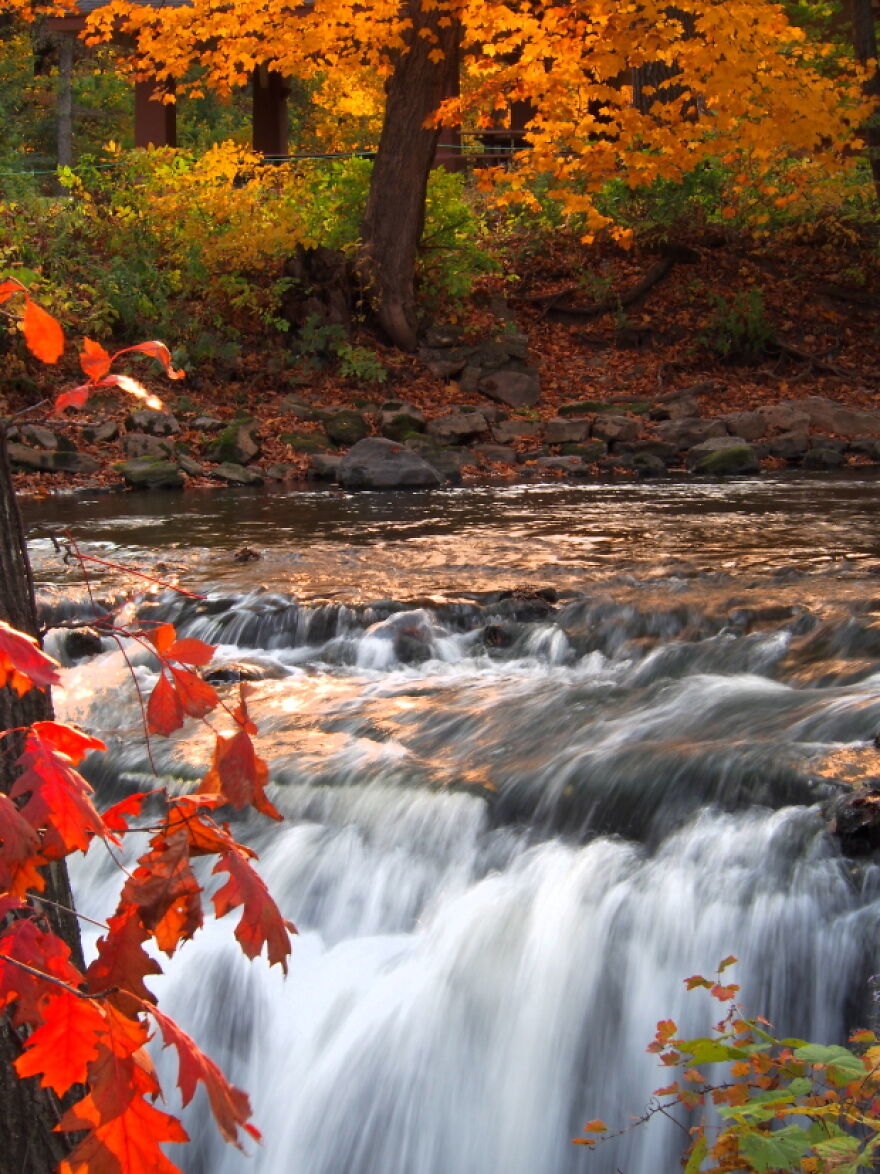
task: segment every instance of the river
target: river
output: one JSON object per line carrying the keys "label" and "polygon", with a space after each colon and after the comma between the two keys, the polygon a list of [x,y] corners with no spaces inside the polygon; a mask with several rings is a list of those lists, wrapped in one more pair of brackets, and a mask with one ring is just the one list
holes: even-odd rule
{"label": "river", "polygon": [[[188,1174],[674,1174],[681,1134],[661,1120],[588,1153],[570,1143],[590,1117],[624,1127],[668,1075],[645,1050],[659,1018],[702,1033],[719,1015],[704,992],[685,993],[683,979],[734,953],[744,1006],[785,1033],[833,1042],[873,1015],[868,978],[879,968],[880,873],[870,860],[843,856],[823,814],[845,781],[872,774],[880,722],[880,539],[876,479],[852,476],[646,485],[478,487],[404,496],[314,492],[99,495],[26,504],[40,602],[47,617],[85,615],[111,604],[126,619],[172,619],[180,632],[217,643],[216,663],[243,663],[256,681],[253,706],[283,825],[242,827],[281,906],[299,928],[289,979],[243,959],[222,919],[181,950],[155,985],[163,1004],[250,1095],[265,1142],[251,1158],[219,1141],[200,1103],[184,1118],[194,1141],[179,1160]],[[100,654],[66,667],[58,709],[106,738],[109,752],[88,762],[88,774],[105,798],[154,785],[128,668],[108,640]],[[191,729],[153,746],[156,765],[170,787],[187,787],[209,752],[204,733]],[[75,865],[75,888],[83,913],[106,916],[120,875],[104,854]],[[54,546],[72,540],[90,560],[88,589],[74,558],[62,563]],[[135,674],[149,688],[157,666],[136,653]],[[160,584],[177,583],[203,598],[179,597]],[[121,563],[161,581],[144,587]],[[64,655],[66,635],[50,632],[49,646]]]}

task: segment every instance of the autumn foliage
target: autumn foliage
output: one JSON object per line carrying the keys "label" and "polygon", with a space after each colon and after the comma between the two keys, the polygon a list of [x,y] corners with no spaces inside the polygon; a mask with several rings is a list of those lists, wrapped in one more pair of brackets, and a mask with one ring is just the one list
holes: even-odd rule
{"label": "autumn foliage", "polygon": [[[177,1169],[160,1147],[188,1139],[179,1120],[155,1106],[162,1092],[146,1046],[154,1035],[177,1054],[181,1099],[186,1106],[201,1083],[223,1138],[237,1145],[245,1134],[259,1140],[246,1094],[232,1086],[185,1032],[158,1009],[147,980],[162,972],[155,953],[171,956],[202,927],[207,898],[192,866],[202,856],[213,860],[213,874],[222,882],[210,898],[216,916],[236,915],[235,936],[249,959],[262,954],[286,971],[294,927],[283,918],[253,864],[255,854],[235,839],[217,811],[252,806],[275,819],[281,818],[264,792],[268,768],[255,749],[245,685],[235,706],[229,708],[196,670],[209,662],[214,648],[195,639],[178,639],[171,624],[125,634],[152,650],[160,665],[159,681],[143,707],[148,734],[170,734],[192,717],[204,721],[219,709],[232,724],[232,732],[215,731],[214,762],[196,792],[171,798],[162,792],[135,793],[103,811],[79,768],[87,753],[105,748],[99,739],[59,721],[38,721],[24,730],[0,732],[0,738],[19,735],[21,748],[9,794],[0,793],[0,1010],[22,1043],[15,1067],[20,1078],[33,1077],[67,1106],[56,1129],[78,1139],[58,1174],[163,1174]],[[93,961],[83,970],[75,963],[70,946],[52,931],[41,904],[47,867],[102,840],[113,853],[132,834],[147,842],[124,881],[116,909],[108,918]],[[20,694],[58,682],[57,665],[26,635],[0,621],[0,684]],[[20,292],[26,300],[22,324],[29,347],[46,358],[54,332],[22,286],[0,285],[0,299]],[[80,361],[89,381],[79,390],[84,397],[96,385],[127,386],[108,372],[114,358],[94,343],[87,344]],[[163,345],[151,342],[131,349],[151,355],[170,368]]]}

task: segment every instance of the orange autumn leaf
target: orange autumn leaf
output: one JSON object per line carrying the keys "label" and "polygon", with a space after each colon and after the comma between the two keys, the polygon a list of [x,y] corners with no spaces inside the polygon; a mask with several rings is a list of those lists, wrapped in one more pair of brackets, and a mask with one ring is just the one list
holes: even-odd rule
{"label": "orange autumn leaf", "polygon": [[80,367],[91,382],[96,383],[110,370],[112,360],[105,348],[95,341],[84,337],[82,349],[79,356]]}
{"label": "orange autumn leaf", "polygon": [[250,736],[244,728],[229,736],[217,735],[212,765],[201,782],[200,790],[209,793],[215,792],[223,796],[230,805],[239,810],[249,805],[272,818],[280,821],[282,817],[266,795],[264,789],[268,779],[268,765],[256,753]]}
{"label": "orange autumn leaf", "polygon": [[20,814],[17,806],[4,794],[0,793],[0,889],[17,896],[23,896],[30,890],[38,892],[44,890],[45,880],[39,868],[47,862],[40,852],[40,838],[37,832]]}
{"label": "orange autumn leaf", "polygon": [[28,348],[41,361],[50,364],[56,363],[64,350],[64,335],[57,320],[28,297],[26,301],[25,310],[22,321],[22,328]]}
{"label": "orange autumn leaf", "polygon": [[213,710],[220,703],[220,698],[213,686],[194,673],[187,670],[176,669],[172,667],[170,671],[174,687],[183,711],[188,715],[194,717],[202,717]]}

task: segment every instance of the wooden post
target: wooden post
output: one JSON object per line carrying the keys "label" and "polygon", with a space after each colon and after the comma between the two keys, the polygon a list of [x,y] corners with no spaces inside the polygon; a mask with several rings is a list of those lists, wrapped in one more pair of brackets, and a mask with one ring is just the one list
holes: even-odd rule
{"label": "wooden post", "polygon": [[176,115],[176,104],[162,102],[156,95],[160,88],[155,81],[148,80],[135,83],[135,131],[134,136],[135,146],[142,148],[150,146],[177,146]]}
{"label": "wooden post", "polygon": [[288,97],[290,93],[290,81],[277,72],[260,65],[252,73],[252,143],[254,151],[268,158],[285,158],[288,153]]}
{"label": "wooden post", "polygon": [[58,57],[58,82],[56,98],[57,132],[57,163],[59,167],[70,167],[73,162],[73,88],[74,32],[60,32],[56,38]]}

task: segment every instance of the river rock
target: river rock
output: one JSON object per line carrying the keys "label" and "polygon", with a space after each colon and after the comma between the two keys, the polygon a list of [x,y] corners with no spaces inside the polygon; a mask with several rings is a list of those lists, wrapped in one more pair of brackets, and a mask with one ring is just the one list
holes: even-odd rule
{"label": "river rock", "polygon": [[594,415],[607,409],[608,405],[602,401],[594,400],[582,400],[561,404],[558,410],[558,416],[564,418],[574,418]]}
{"label": "river rock", "polygon": [[325,433],[318,431],[311,433],[291,433],[287,432],[281,433],[279,439],[296,453],[311,454],[321,452],[331,447],[330,439]]}
{"label": "river rock", "polygon": [[36,471],[90,474],[98,471],[100,463],[88,455],[68,450],[58,450],[32,449],[22,445],[13,443],[8,445],[8,453],[11,464],[15,467]]}
{"label": "river rock", "polygon": [[255,471],[233,462],[223,462],[211,468],[207,474],[211,479],[219,480],[232,485],[259,486],[263,484],[263,477]]}
{"label": "river rock", "polygon": [[572,475],[586,471],[583,461],[579,456],[567,455],[539,457],[535,462],[535,467],[541,471],[562,473]]}
{"label": "river rock", "polygon": [[795,402],[797,408],[806,414],[813,429],[821,432],[830,433],[849,439],[869,435],[880,435],[880,413],[876,412],[852,408],[821,396],[812,396]]}
{"label": "river rock", "polygon": [[222,430],[225,425],[223,421],[217,418],[206,415],[198,415],[192,422],[192,428],[201,433],[214,433]]}
{"label": "river rock", "polygon": [[600,415],[592,423],[592,434],[595,438],[604,440],[610,443],[618,441],[624,442],[634,440],[640,436],[642,431],[642,425],[638,420],[628,416],[612,415]]}
{"label": "river rock", "polygon": [[727,427],[719,420],[705,420],[693,417],[678,420],[669,420],[658,425],[656,432],[660,439],[674,446],[677,451],[688,449],[712,438],[728,437]]}
{"label": "river rock", "polygon": [[23,444],[51,451],[59,450],[74,451],[74,446],[68,438],[55,430],[34,424],[23,424],[17,430],[18,436]]}
{"label": "river rock", "polygon": [[536,371],[500,370],[480,379],[476,389],[488,398],[512,408],[532,407],[537,403],[540,396],[540,381]]}
{"label": "river rock", "polygon": [[247,465],[259,455],[261,450],[261,441],[257,421],[251,418],[238,418],[227,425],[214,441],[208,444],[204,453],[205,459],[218,464],[229,463],[240,465]]}
{"label": "river rock", "polygon": [[424,431],[426,419],[423,412],[415,406],[402,401],[388,401],[382,405],[380,413],[380,430],[383,437],[395,441],[403,441],[407,436]]}
{"label": "river rock", "polygon": [[176,456],[174,442],[157,436],[141,432],[128,432],[122,437],[121,446],[127,458],[149,457],[157,459],[172,459]]}
{"label": "river rock", "polygon": [[686,457],[686,465],[693,472],[704,475],[739,475],[759,472],[759,464],[757,456],[751,445],[742,438],[725,436],[709,439],[691,448]]}
{"label": "river rock", "polygon": [[866,457],[874,463],[880,463],[880,440],[870,437],[862,437],[853,439],[848,446],[850,451],[856,454]]}
{"label": "river rock", "polygon": [[500,444],[506,444],[515,439],[534,437],[539,435],[541,431],[541,422],[510,419],[495,424],[492,429],[492,436],[494,441]]}
{"label": "river rock", "polygon": [[769,455],[786,460],[800,460],[806,453],[810,447],[810,437],[805,431],[794,431],[779,434],[770,438],[766,445]]}
{"label": "river rock", "polygon": [[416,453],[425,460],[448,480],[456,482],[460,480],[462,466],[473,461],[470,450],[441,446],[436,439],[424,433],[409,437],[404,443],[406,448]]}
{"label": "river rock", "polygon": [[729,435],[741,437],[751,442],[761,439],[766,434],[766,423],[759,411],[739,411],[724,414],[716,418],[726,426]]}
{"label": "river rock", "polygon": [[114,466],[128,484],[135,489],[174,489],[183,487],[186,477],[178,465],[170,461],[144,457],[131,459]]}
{"label": "river rock", "polygon": [[306,402],[296,395],[287,395],[282,398],[279,406],[284,413],[304,422],[322,422],[327,415],[326,411],[312,404]]}
{"label": "river rock", "polygon": [[590,420],[582,418],[570,418],[556,417],[547,421],[544,428],[544,438],[548,444],[576,443],[587,438],[590,433]]}
{"label": "river rock", "polygon": [[800,401],[790,401],[776,404],[764,405],[756,410],[764,425],[764,434],[771,436],[783,433],[800,432],[806,431],[810,426],[811,422],[809,414],[801,409]]}
{"label": "river rock", "polygon": [[561,455],[568,456],[577,456],[587,463],[591,463],[603,459],[608,453],[608,446],[606,442],[598,439],[578,444],[566,444],[561,447]]}
{"label": "river rock", "polygon": [[472,450],[474,454],[489,462],[510,465],[516,464],[516,452],[513,448],[493,443],[475,444]]}
{"label": "river rock", "polygon": [[443,444],[463,445],[478,438],[488,431],[489,425],[483,413],[479,411],[455,412],[435,418],[427,422],[425,432]]}
{"label": "river rock", "polygon": [[339,466],[343,457],[337,455],[318,453],[310,455],[306,474],[309,480],[336,482]]}
{"label": "river rock", "polygon": [[635,470],[638,476],[643,479],[654,479],[668,476],[667,466],[661,458],[649,452],[631,453]]}
{"label": "river rock", "polygon": [[360,412],[348,409],[344,409],[338,412],[327,415],[324,424],[324,429],[328,437],[336,444],[346,447],[353,445],[369,434],[369,427],[365,418]]}
{"label": "river rock", "polygon": [[82,436],[88,443],[111,443],[119,438],[120,432],[119,427],[115,420],[108,419],[92,424],[84,425],[82,429]]}
{"label": "river rock", "polygon": [[801,461],[801,467],[814,470],[832,470],[840,468],[844,463],[844,456],[839,450],[829,447],[815,447],[805,453]]}
{"label": "river rock", "polygon": [[338,482],[345,488],[354,490],[373,489],[418,488],[431,488],[439,486],[443,481],[442,474],[414,451],[387,438],[369,437],[356,443],[341,460],[337,473]]}
{"label": "river rock", "polygon": [[127,431],[147,433],[156,436],[165,436],[177,434],[180,430],[180,425],[175,416],[168,412],[151,409],[142,409],[131,413],[125,418],[125,427]]}

